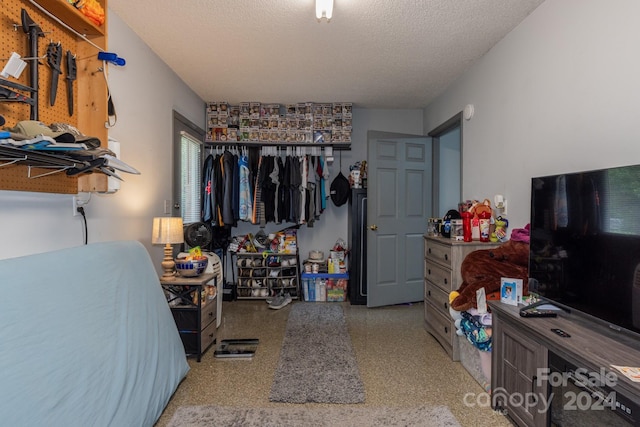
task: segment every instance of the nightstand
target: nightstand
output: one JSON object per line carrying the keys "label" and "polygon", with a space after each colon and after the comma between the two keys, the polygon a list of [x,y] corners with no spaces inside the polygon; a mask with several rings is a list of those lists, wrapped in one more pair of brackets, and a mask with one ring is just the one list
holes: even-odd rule
{"label": "nightstand", "polygon": [[[216,282],[212,285],[206,285],[216,277],[211,273],[206,273],[196,277],[186,277],[176,276],[175,280],[168,281],[160,280],[162,286],[173,316],[187,355],[195,355],[199,363],[202,355],[210,345],[216,342],[216,336],[217,298],[222,297],[217,293]],[[215,296],[210,293],[210,287],[216,290]]]}

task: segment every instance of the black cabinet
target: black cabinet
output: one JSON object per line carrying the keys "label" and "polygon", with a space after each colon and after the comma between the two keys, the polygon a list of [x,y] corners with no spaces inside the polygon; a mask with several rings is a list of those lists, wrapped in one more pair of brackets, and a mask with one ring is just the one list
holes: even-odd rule
{"label": "black cabinet", "polygon": [[354,305],[362,305],[367,304],[367,229],[367,189],[352,189],[349,204],[348,231],[349,240],[348,245],[350,249],[349,264],[349,275],[350,279],[348,287],[348,291],[350,303]]}

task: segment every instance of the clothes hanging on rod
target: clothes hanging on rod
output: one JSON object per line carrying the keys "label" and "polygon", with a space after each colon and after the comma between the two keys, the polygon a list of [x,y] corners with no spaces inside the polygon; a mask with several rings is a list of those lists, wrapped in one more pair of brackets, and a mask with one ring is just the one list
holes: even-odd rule
{"label": "clothes hanging on rod", "polygon": [[305,224],[312,227],[326,208],[326,181],[329,176],[326,160],[319,147],[287,147],[284,151],[277,147],[235,147],[222,151],[218,145],[214,154],[212,146],[203,166],[202,198],[203,202],[202,220],[216,226],[237,226],[238,221],[246,221],[264,226],[267,222]]}

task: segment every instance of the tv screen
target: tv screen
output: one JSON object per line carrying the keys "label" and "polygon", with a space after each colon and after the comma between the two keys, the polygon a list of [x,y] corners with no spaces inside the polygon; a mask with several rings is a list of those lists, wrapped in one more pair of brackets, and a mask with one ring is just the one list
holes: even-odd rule
{"label": "tv screen", "polygon": [[568,309],[574,309],[602,320],[615,330],[621,328],[640,334],[640,165],[620,167],[532,178],[531,187],[530,253],[529,264],[529,290]]}

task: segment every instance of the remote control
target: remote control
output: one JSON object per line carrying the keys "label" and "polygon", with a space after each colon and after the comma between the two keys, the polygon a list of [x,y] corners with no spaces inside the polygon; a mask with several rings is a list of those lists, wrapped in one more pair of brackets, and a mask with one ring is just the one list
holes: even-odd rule
{"label": "remote control", "polygon": [[557,317],[557,312],[554,310],[548,310],[532,308],[533,309],[524,309],[520,310],[520,316],[523,317]]}
{"label": "remote control", "polygon": [[564,338],[567,338],[572,336],[559,328],[552,328],[551,331]]}

